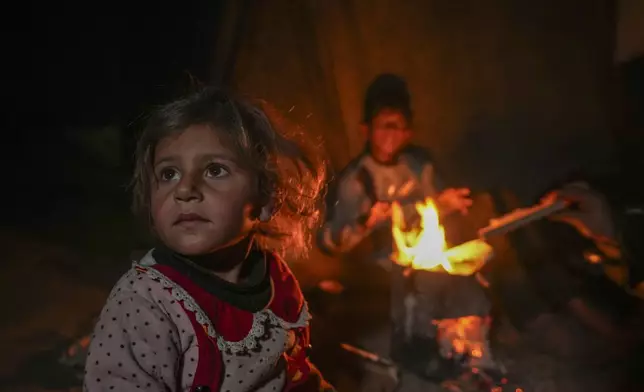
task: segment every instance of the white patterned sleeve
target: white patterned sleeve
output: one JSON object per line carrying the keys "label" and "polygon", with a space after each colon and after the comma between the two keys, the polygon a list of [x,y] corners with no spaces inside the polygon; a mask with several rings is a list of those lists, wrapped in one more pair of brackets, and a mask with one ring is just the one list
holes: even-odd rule
{"label": "white patterned sleeve", "polygon": [[179,381],[177,377],[180,364],[180,355],[179,336],[176,326],[160,306],[132,291],[122,291],[112,296],[107,302],[96,325],[87,358],[83,391],[88,392],[119,391],[173,392],[178,390]]}

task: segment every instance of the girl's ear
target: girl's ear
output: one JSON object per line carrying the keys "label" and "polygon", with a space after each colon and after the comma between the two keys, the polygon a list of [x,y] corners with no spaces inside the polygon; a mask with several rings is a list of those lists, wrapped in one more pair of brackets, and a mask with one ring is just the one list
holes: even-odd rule
{"label": "girl's ear", "polygon": [[271,196],[268,203],[261,207],[260,213],[259,216],[259,220],[262,222],[268,222],[272,217],[274,212],[275,206],[275,202],[274,195],[271,195]]}

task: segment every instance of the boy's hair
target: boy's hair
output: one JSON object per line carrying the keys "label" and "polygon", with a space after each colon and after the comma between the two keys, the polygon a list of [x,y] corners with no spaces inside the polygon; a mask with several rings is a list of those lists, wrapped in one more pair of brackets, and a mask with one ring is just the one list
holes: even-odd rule
{"label": "boy's hair", "polygon": [[301,129],[289,123],[264,101],[242,99],[214,87],[206,87],[197,92],[160,107],[149,119],[137,145],[135,169],[133,179],[133,209],[150,221],[150,199],[154,176],[153,168],[155,148],[163,138],[179,134],[194,125],[207,125],[222,138],[223,142],[237,155],[239,162],[257,176],[259,186],[258,209],[272,200],[275,206],[273,216],[269,222],[260,222],[255,233],[255,238],[262,249],[284,254],[287,249],[291,255],[304,256],[309,249],[311,231],[318,222],[326,167],[321,145],[313,143],[305,137]]}
{"label": "boy's hair", "polygon": [[411,97],[405,80],[400,76],[393,74],[385,73],[377,76],[370,84],[366,91],[363,110],[363,122],[369,126],[374,118],[383,110],[393,110],[401,112],[409,123],[411,123],[413,115],[411,107]]}

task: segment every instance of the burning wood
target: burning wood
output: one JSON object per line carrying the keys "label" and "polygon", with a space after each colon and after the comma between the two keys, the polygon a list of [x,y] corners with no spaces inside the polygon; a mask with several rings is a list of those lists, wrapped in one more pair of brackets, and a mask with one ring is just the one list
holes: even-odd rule
{"label": "burning wood", "polygon": [[363,370],[369,373],[369,382],[361,388],[362,391],[381,391],[386,392],[399,390],[401,379],[400,370],[394,362],[375,353],[370,352],[348,344],[344,343],[340,347],[347,352],[353,355],[360,360]]}
{"label": "burning wood", "polygon": [[489,351],[488,343],[486,338],[489,328],[489,320],[476,316],[468,316],[452,319],[447,319],[436,321],[438,328],[438,334],[441,353],[444,357],[450,358],[454,357],[459,360],[464,360],[470,368],[492,368],[495,364],[490,362],[490,357],[483,354]]}
{"label": "burning wood", "polygon": [[[512,387],[501,373],[495,372],[491,373],[478,367],[469,367],[457,358],[453,356],[451,366],[446,371],[446,380],[441,381],[436,380],[436,389],[431,387],[431,390],[450,392],[522,392],[521,388]],[[414,388],[415,385],[407,386],[405,380],[410,381],[403,377],[397,364],[392,361],[377,354],[348,344],[342,343],[341,348],[358,359],[364,371],[368,373],[368,381],[361,390],[366,391],[376,391],[390,392],[403,390],[407,387]]]}

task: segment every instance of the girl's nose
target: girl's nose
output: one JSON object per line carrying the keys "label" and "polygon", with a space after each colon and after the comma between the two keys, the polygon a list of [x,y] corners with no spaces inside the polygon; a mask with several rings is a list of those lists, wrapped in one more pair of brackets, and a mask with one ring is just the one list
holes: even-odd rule
{"label": "girl's nose", "polygon": [[203,197],[202,193],[200,189],[200,181],[198,176],[184,175],[175,190],[175,195],[174,193],[175,200],[183,202],[201,201]]}

